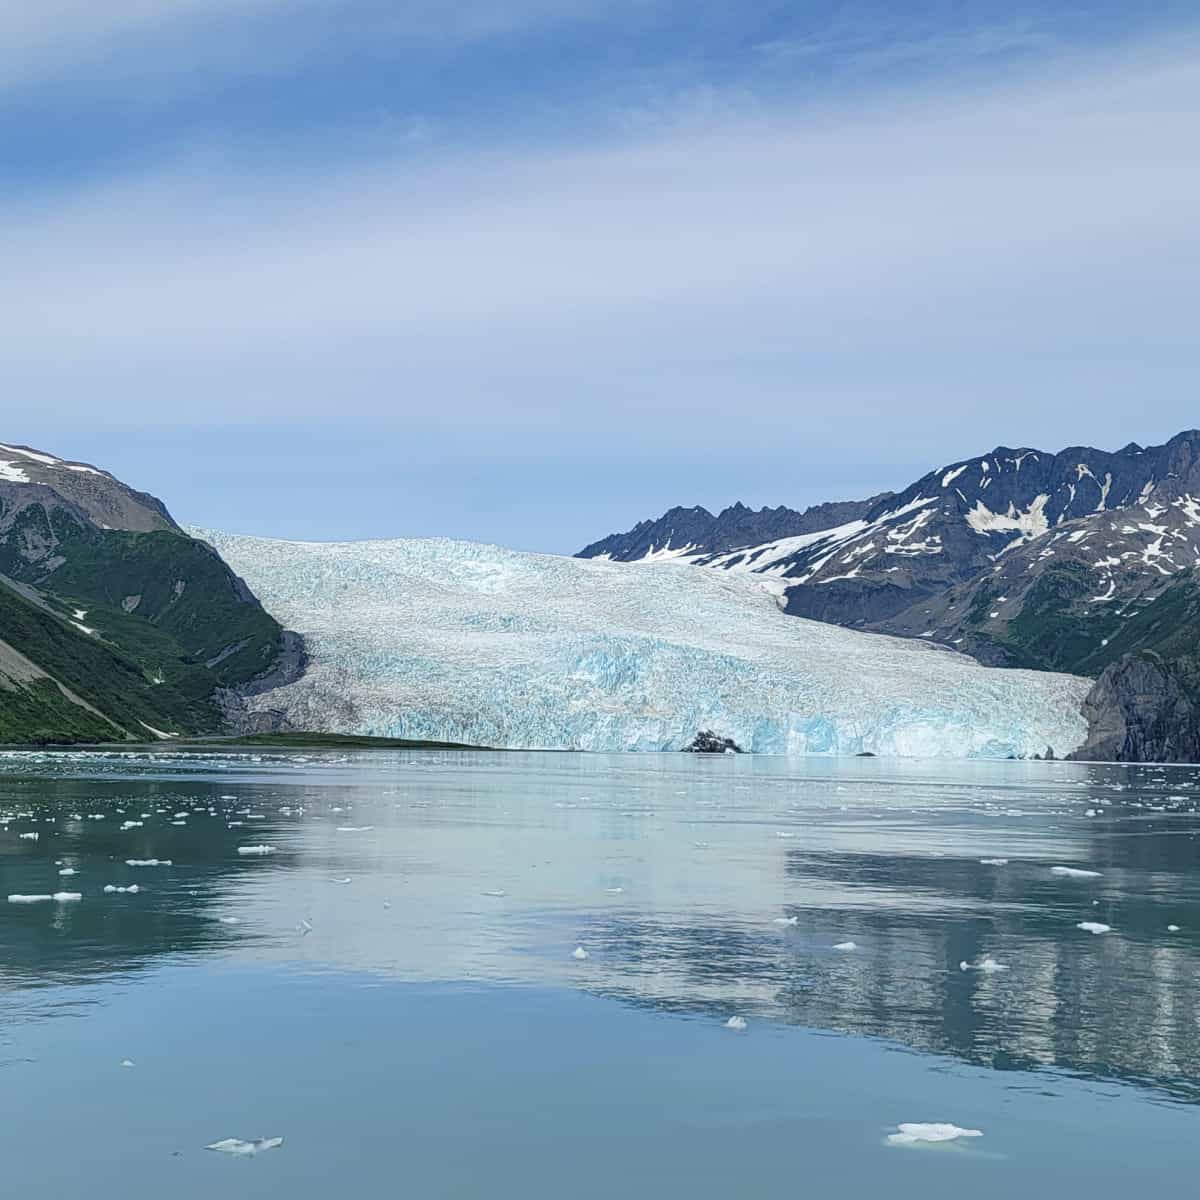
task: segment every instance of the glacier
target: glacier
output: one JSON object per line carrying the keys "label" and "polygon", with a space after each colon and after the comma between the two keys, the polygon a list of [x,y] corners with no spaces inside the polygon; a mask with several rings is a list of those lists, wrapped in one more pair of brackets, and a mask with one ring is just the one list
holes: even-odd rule
{"label": "glacier", "polygon": [[305,636],[312,661],[300,680],[249,699],[250,711],[280,713],[294,729],[457,742],[490,747],[603,751],[679,750],[700,730],[711,729],[753,752],[785,754],[987,757],[1065,755],[1085,740],[1081,703],[1092,681],[1060,674],[988,668],[945,648],[786,616],[770,593],[746,575],[700,571],[679,562],[625,563],[537,554],[447,539],[406,539],[335,543],[293,542],[196,529],[247,583],[277,620]]}

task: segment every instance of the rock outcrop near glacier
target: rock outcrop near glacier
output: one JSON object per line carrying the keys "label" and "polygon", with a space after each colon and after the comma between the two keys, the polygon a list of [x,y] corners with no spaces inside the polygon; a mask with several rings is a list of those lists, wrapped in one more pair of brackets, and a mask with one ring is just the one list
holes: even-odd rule
{"label": "rock outcrop near glacier", "polygon": [[681,749],[705,729],[752,751],[937,756],[1065,755],[1082,743],[1087,728],[1079,710],[1090,682],[1064,674],[993,670],[945,649],[789,617],[757,582],[738,573],[702,572],[674,563],[627,564],[529,554],[441,539],[326,544],[287,542],[195,530],[213,545],[277,618],[304,636],[311,661],[301,680],[248,700],[253,713],[275,713],[285,728],[428,739],[492,746],[612,751]]}

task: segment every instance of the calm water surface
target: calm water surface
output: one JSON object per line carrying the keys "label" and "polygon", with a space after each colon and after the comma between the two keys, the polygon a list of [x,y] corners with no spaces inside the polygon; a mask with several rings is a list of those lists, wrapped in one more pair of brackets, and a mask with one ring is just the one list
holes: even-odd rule
{"label": "calm water surface", "polygon": [[[1191,1192],[1200,1164],[1200,839],[1200,773],[1189,769],[1026,763],[963,764],[721,757],[224,752],[0,755],[0,1138],[5,1196],[48,1198],[423,1196],[428,1197],[900,1197],[1043,1195],[1069,1187],[1099,1198]],[[936,1121],[983,1130],[983,1138],[918,1149],[887,1144],[898,1123]],[[246,1159],[205,1151],[216,1139],[280,1136],[284,1146]],[[4,904],[5,896],[81,892],[81,900]],[[989,958],[1005,970],[961,969]]]}

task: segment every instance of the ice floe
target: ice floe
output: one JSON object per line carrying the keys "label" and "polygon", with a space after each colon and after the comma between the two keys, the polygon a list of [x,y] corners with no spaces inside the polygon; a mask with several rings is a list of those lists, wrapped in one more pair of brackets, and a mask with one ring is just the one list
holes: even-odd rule
{"label": "ice floe", "polygon": [[213,1151],[240,1156],[252,1156],[264,1151],[280,1147],[284,1143],[282,1137],[247,1140],[236,1138],[228,1138],[209,1144],[205,1148]]}
{"label": "ice floe", "polygon": [[887,1139],[890,1144],[899,1145],[930,1144],[951,1142],[961,1139],[983,1137],[981,1130],[960,1127],[950,1123],[934,1122],[936,1123],[900,1123],[896,1132],[889,1134]]}

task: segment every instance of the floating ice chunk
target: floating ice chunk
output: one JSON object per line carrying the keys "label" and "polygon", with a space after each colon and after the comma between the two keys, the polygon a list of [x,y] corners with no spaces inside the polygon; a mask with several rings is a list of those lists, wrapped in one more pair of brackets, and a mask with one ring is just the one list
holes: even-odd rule
{"label": "floating ice chunk", "polygon": [[1009,860],[1006,858],[986,858],[979,860],[982,865],[995,866],[1004,866],[1009,864]]}
{"label": "floating ice chunk", "polygon": [[791,839],[796,836],[794,832],[786,831],[777,831],[775,835],[777,838],[784,839]]}
{"label": "floating ice chunk", "polygon": [[237,796],[233,795],[222,795],[218,798],[223,801],[233,801],[237,800]]}
{"label": "floating ice chunk", "polygon": [[965,1138],[975,1138],[983,1136],[982,1130],[963,1128],[950,1123],[900,1123],[896,1132],[888,1135],[888,1144],[899,1145],[929,1144],[949,1142]]}
{"label": "floating ice chunk", "polygon": [[348,885],[352,883],[351,877],[340,877],[332,880],[333,883],[341,885]]}
{"label": "floating ice chunk", "polygon": [[852,952],[857,950],[857,944],[852,941],[846,941],[833,945],[833,950],[841,952]]}
{"label": "floating ice chunk", "polygon": [[178,820],[185,819],[190,815],[188,811],[182,811],[174,813],[174,819]]}
{"label": "floating ice chunk", "polygon": [[1085,811],[1085,817],[1089,818],[1093,818],[1099,816],[1100,814],[1099,810],[1092,808],[1090,808]]}
{"label": "floating ice chunk", "polygon": [[275,853],[277,849],[273,846],[264,844],[255,845],[239,846],[237,852],[241,855],[269,855]]}
{"label": "floating ice chunk", "polygon": [[169,823],[173,826],[180,827],[186,827],[187,823],[185,820],[173,820]]}
{"label": "floating ice chunk", "polygon": [[72,876],[78,873],[76,869],[71,867],[63,867],[58,872],[59,876]]}
{"label": "floating ice chunk", "polygon": [[1104,934],[1111,931],[1111,926],[1103,923],[1090,921],[1082,921],[1075,926],[1079,929],[1094,934]]}
{"label": "floating ice chunk", "polygon": [[581,946],[577,946],[572,955],[573,958],[581,961],[589,958],[589,953]]}
{"label": "floating ice chunk", "polygon": [[125,860],[126,865],[130,867],[146,867],[173,866],[173,860],[162,860],[155,858],[148,859],[133,859]]}
{"label": "floating ice chunk", "polygon": [[221,924],[232,925],[240,924],[240,918],[233,916],[219,916],[217,919]]}
{"label": "floating ice chunk", "polygon": [[736,1031],[744,1031],[747,1027],[747,1023],[746,1018],[736,1015],[729,1018],[726,1023],[726,1028]]}
{"label": "floating ice chunk", "polygon": [[135,1063],[131,1060],[127,1058],[128,1059],[123,1059],[119,1065],[123,1068],[127,1069],[131,1069],[135,1067]]}
{"label": "floating ice chunk", "polygon": [[1174,924],[1170,924],[1166,927],[1168,932],[1176,932],[1180,931],[1181,926]]}
{"label": "floating ice chunk", "polygon": [[105,886],[103,890],[104,894],[135,894],[139,893],[140,889],[138,885],[120,886],[110,884]]}
{"label": "floating ice chunk", "polygon": [[283,1143],[283,1137],[248,1140],[233,1138],[226,1138],[208,1145],[204,1148],[210,1150],[240,1156],[252,1156],[264,1151],[280,1147]]}
{"label": "floating ice chunk", "polygon": [[67,902],[74,902],[82,900],[82,893],[74,892],[67,892],[57,892],[53,894],[53,900],[60,903]]}
{"label": "floating ice chunk", "polygon": [[1055,866],[1050,868],[1050,873],[1055,876],[1078,879],[1087,878],[1096,878],[1100,877],[1101,873],[1097,871],[1061,866]]}
{"label": "floating ice chunk", "polygon": [[297,932],[298,932],[305,936],[313,930],[313,924],[308,918],[302,918],[296,928]]}
{"label": "floating ice chunk", "polygon": [[374,827],[370,825],[364,826],[342,826],[336,827],[336,832],[350,833],[371,831]]}
{"label": "floating ice chunk", "polygon": [[962,960],[959,965],[960,971],[977,971],[985,973],[995,973],[1009,970],[1009,966],[999,962],[990,956],[985,956],[973,964]]}
{"label": "floating ice chunk", "polygon": [[774,919],[773,923],[782,926],[794,926],[798,925],[798,919],[795,915],[788,917],[778,917]]}
{"label": "floating ice chunk", "polygon": [[140,820],[134,820],[130,819],[123,822],[120,828],[123,831],[138,827],[144,826],[144,821]]}
{"label": "floating ice chunk", "polygon": [[52,901],[53,896],[49,894],[9,894],[7,898],[9,903],[18,904],[26,904]]}
{"label": "floating ice chunk", "polygon": [[506,892],[503,890],[490,890],[482,893],[485,897],[498,898],[506,897]]}
{"label": "floating ice chunk", "polygon": [[39,840],[39,833],[35,831],[33,832],[25,832],[19,834],[19,838],[23,840]]}

